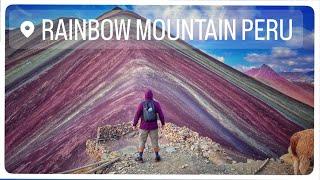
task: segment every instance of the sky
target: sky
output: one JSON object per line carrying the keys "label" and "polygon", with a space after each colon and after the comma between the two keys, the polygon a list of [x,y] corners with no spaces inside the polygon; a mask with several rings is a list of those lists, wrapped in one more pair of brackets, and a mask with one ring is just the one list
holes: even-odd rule
{"label": "sky", "polygon": [[[314,13],[312,8],[304,6],[297,6],[293,7],[285,6],[278,7],[268,6],[140,6],[119,6],[124,9],[135,12],[142,16],[152,20],[157,18],[166,19],[190,19],[194,18],[217,19],[234,19],[241,20],[245,18],[254,20],[260,18],[281,18],[285,20],[293,18],[293,36],[291,40],[287,41],[280,40],[256,41],[253,36],[249,36],[245,41],[241,40],[228,40],[218,41],[211,39],[206,41],[192,40],[185,40],[190,44],[221,61],[241,71],[245,71],[251,68],[255,68],[264,64],[268,65],[278,72],[281,71],[306,72],[314,70],[314,47],[313,43],[314,33]],[[6,29],[12,29],[17,28],[24,20],[29,20],[38,25],[43,18],[52,19],[56,19],[62,17],[75,17],[83,19],[93,19],[117,6],[95,5],[14,5],[7,8],[6,13]],[[285,22],[284,27],[284,31],[288,31],[288,27]],[[173,32],[176,27],[173,25]]]}

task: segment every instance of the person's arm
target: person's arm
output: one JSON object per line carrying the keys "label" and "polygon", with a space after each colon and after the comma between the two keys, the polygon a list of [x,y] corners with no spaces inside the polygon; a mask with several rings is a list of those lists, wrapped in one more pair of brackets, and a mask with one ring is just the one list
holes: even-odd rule
{"label": "person's arm", "polygon": [[142,103],[140,103],[135,114],[133,122],[133,126],[136,126],[142,114],[142,112],[143,108]]}
{"label": "person's arm", "polygon": [[159,116],[159,118],[163,127],[165,124],[164,117],[161,107],[159,103],[156,103],[157,107],[155,108],[157,108],[157,112]]}

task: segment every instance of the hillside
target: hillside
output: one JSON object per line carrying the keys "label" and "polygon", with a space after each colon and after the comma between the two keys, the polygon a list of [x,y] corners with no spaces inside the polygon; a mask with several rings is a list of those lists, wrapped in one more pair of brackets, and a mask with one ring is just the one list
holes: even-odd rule
{"label": "hillside", "polygon": [[94,165],[89,168],[82,168],[80,167],[75,170],[70,170],[63,173],[86,173],[111,174],[216,174],[273,174],[277,175],[284,174],[293,174],[292,165],[286,163],[279,159],[252,160],[243,155],[224,148],[206,137],[199,136],[199,134],[185,127],[179,127],[171,123],[167,123],[165,127],[159,130],[160,134],[160,140],[162,162],[154,162],[154,154],[150,145],[150,140],[148,143],[144,155],[144,161],[142,164],[134,161],[134,159],[137,155],[138,131],[133,131],[130,124],[122,124],[111,126],[107,125],[98,128],[98,133],[99,142],[94,139],[89,139],[86,144],[86,153],[94,162],[111,161],[116,158],[118,160],[106,166],[102,164],[94,171],[90,170],[96,167]]}
{"label": "hillside", "polygon": [[[224,64],[182,41],[157,40],[147,41],[106,41],[100,39],[93,41],[60,41],[50,42],[50,46],[37,51],[28,48],[23,51],[17,50],[11,52],[6,57],[5,129],[5,164],[7,171],[15,173],[54,173],[86,164],[91,161],[85,153],[87,139],[95,136],[97,127],[107,124],[111,125],[132,121],[138,103],[143,99],[144,91],[148,88],[153,90],[155,99],[160,102],[164,112],[166,121],[174,123],[179,126],[185,126],[198,133],[211,139],[215,142],[235,153],[243,154],[253,159],[264,159],[268,157],[278,157],[287,151],[290,136],[295,132],[313,126],[313,107],[300,102]],[[143,18],[134,13],[117,9],[106,13],[100,16],[99,20],[106,18]],[[9,32],[6,40],[11,38],[21,45],[28,41],[17,35],[12,37]],[[38,38],[31,36],[30,42],[37,44]],[[132,26],[133,33],[136,28]]]}
{"label": "hillside", "polygon": [[295,82],[291,82],[286,79],[280,75],[271,68],[268,66],[264,64],[259,68],[254,68],[244,72],[248,75],[257,79],[264,83],[289,96],[297,100],[309,105],[313,107],[314,105],[314,95],[313,88],[308,85],[305,83],[300,82],[300,83]]}
{"label": "hillside", "polygon": [[310,71],[308,72],[280,72],[279,74],[288,80],[292,82],[298,82],[303,83],[314,84],[314,71]]}

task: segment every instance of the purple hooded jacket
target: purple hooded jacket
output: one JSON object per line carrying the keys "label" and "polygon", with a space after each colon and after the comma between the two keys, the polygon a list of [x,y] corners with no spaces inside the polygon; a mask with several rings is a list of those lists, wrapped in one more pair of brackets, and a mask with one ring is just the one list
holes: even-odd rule
{"label": "purple hooded jacket", "polygon": [[[140,127],[140,129],[147,130],[153,130],[158,128],[158,126],[157,121],[150,122],[146,122],[144,119],[143,114],[143,103],[142,101],[139,105],[134,118],[133,125],[134,126],[136,126],[140,118],[141,118]],[[162,125],[166,124],[165,123],[164,120],[164,117],[159,103],[155,101],[154,101],[156,113],[158,114],[160,120]],[[153,100],[153,94],[151,90],[148,90],[145,94],[145,100]]]}

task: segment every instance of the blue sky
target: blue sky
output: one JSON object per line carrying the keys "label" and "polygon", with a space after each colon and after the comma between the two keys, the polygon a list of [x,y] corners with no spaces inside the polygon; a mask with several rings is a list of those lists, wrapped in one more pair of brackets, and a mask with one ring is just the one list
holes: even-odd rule
{"label": "blue sky", "polygon": [[[293,38],[289,41],[284,41],[280,40],[276,41],[255,41],[252,36],[245,41],[239,40],[234,41],[230,40],[224,41],[206,40],[208,41],[187,41],[192,45],[217,58],[227,64],[242,71],[250,68],[257,67],[263,64],[267,64],[277,71],[299,71],[304,72],[313,70],[314,66],[313,48],[314,20],[313,9],[304,6],[294,7],[248,6],[157,6],[120,6],[124,9],[133,11],[149,19],[162,18],[162,19],[171,18],[171,19],[178,18],[225,18],[230,19],[234,18],[239,19],[246,18],[250,19],[265,18],[280,18],[284,19],[293,18],[294,22],[293,29]],[[108,11],[116,6],[95,5],[23,5],[14,5],[7,8],[6,13],[6,29],[18,28],[22,22],[26,20],[31,20],[34,24],[39,24],[43,18],[54,19],[62,17],[75,17],[85,19],[95,18],[107,11]],[[283,29],[288,30],[287,25]]]}

